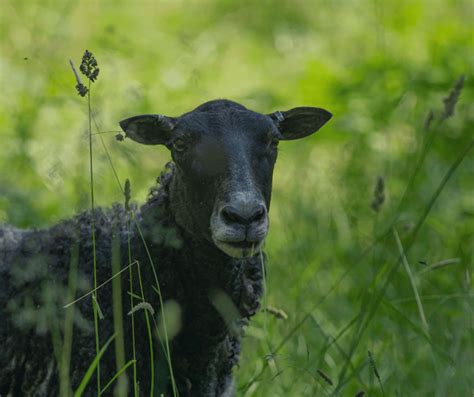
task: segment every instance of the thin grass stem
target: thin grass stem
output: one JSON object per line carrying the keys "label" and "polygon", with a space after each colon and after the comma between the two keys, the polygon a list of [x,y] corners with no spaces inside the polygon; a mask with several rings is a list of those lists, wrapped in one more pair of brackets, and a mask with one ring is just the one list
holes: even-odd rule
{"label": "thin grass stem", "polygon": [[87,385],[91,378],[93,373],[98,365],[101,358],[111,343],[114,339],[116,335],[114,333],[102,347],[98,354],[95,357],[85,374],[80,384],[74,394],[74,397],[81,397]]}
{"label": "thin grass stem", "polygon": [[132,263],[118,272],[105,281],[95,288],[80,297],[69,303],[63,306],[63,309],[66,309],[71,306],[83,299],[92,294],[107,284],[115,278],[135,264],[138,264],[138,261],[135,261]]}
{"label": "thin grass stem", "polygon": [[400,254],[406,272],[410,281],[411,285],[416,301],[418,309],[422,324],[426,332],[428,333],[429,329],[421,299],[418,290],[415,279],[410,267],[403,248],[399,235],[397,231],[394,226],[393,232]]}
{"label": "thin grass stem", "polygon": [[[88,99],[88,117],[89,139],[89,154],[90,176],[90,187],[91,209],[91,226],[92,238],[93,260],[93,279],[94,289],[97,289],[97,266],[96,249],[95,226],[95,218],[94,185],[93,158],[92,129],[91,93],[91,81],[89,78],[88,83],[87,101]],[[96,354],[98,354],[100,350],[99,333],[99,329],[97,307],[93,304],[95,340],[96,350]],[[99,362],[96,369],[97,375],[97,394],[100,395],[100,364]]]}
{"label": "thin grass stem", "polygon": [[[159,284],[153,261],[150,254],[145,240],[138,223],[135,222],[149,259],[158,289],[161,308],[162,310],[163,322],[165,326],[165,333],[167,332],[163,309],[163,301],[159,287]],[[149,314],[145,311],[146,320],[150,346],[151,383],[151,396],[154,392],[154,382],[155,378],[154,373],[154,355],[152,337],[151,327],[148,315]],[[99,134],[102,144],[118,185],[123,195],[124,191],[109,152],[101,135]],[[170,356],[170,352],[167,335],[165,334],[166,347],[165,351],[171,375],[173,391],[175,396],[177,395],[177,389],[176,387],[172,369]],[[142,297],[142,300],[145,301],[143,285],[142,284],[140,268],[140,264],[138,263],[139,279]],[[99,128],[94,118],[95,126],[99,133]],[[136,382],[134,385],[134,390],[136,390]],[[129,252],[129,259],[131,255],[131,252]],[[136,372],[136,365],[135,367],[134,366]],[[130,244],[129,249],[130,251]]]}
{"label": "thin grass stem", "polygon": [[[108,160],[110,166],[112,170],[116,181],[123,195],[124,191],[117,172],[116,169],[113,164],[109,151],[102,136],[102,133],[99,128],[96,119],[92,115],[96,129],[97,133],[95,134],[98,134],[105,153]],[[109,132],[113,132],[115,131],[111,131]]]}
{"label": "thin grass stem", "polygon": [[461,263],[461,259],[459,258],[449,258],[451,259],[446,259],[433,264],[423,269],[418,272],[418,275],[421,275],[448,266]]}
{"label": "thin grass stem", "polygon": [[[150,356],[150,373],[151,377],[150,382],[150,397],[154,397],[154,386],[155,380],[154,369],[154,357],[153,340],[151,327],[149,318],[149,314],[147,310],[144,310],[145,317],[147,329],[147,333],[149,342]],[[138,273],[139,284],[141,292],[142,300],[145,301],[145,297],[144,292],[139,262],[137,267]]]}
{"label": "thin grass stem", "polygon": [[[414,243],[419,232],[427,217],[444,188],[464,159],[474,146],[474,140],[472,140],[457,157],[448,170],[430,199],[414,228],[408,242],[405,246],[405,253],[407,253]],[[358,331],[355,345],[357,346],[369,324],[376,312],[385,294],[385,292],[397,271],[402,259],[400,255],[398,259],[394,264],[381,288],[376,295],[376,296],[371,299],[371,306],[365,319]],[[337,390],[340,390],[345,373],[347,369],[348,362],[346,361],[340,376]],[[351,358],[355,348],[352,348],[349,359]]]}
{"label": "thin grass stem", "polygon": [[166,349],[165,351],[171,379],[173,394],[175,396],[177,396],[177,389],[173,372],[169,343],[166,321],[166,317],[164,309],[164,303],[157,274],[152,257],[145,239],[140,226],[138,222],[135,222],[138,231],[141,239],[144,245],[145,250],[151,266],[157,289],[160,304],[160,308],[163,324],[165,340],[165,345]]}
{"label": "thin grass stem", "polygon": [[[115,276],[112,281],[112,303],[113,315],[114,329],[117,336],[114,341],[115,347],[115,358],[117,371],[124,367],[126,362],[125,353],[125,345],[123,325],[123,318],[121,278]],[[118,236],[114,235],[112,243],[112,273],[117,274],[120,270],[120,242]],[[114,394],[119,397],[127,395],[127,379],[126,374],[119,377],[116,389]]]}
{"label": "thin grass stem", "polygon": [[105,393],[109,387],[113,384],[118,377],[124,373],[129,366],[137,364],[135,362],[135,360],[130,360],[130,361],[123,365],[120,370],[117,371],[117,372],[111,379],[104,387],[101,392],[101,395]]}
{"label": "thin grass stem", "polygon": [[[59,368],[60,376],[60,396],[70,396],[72,392],[69,379],[71,351],[72,349],[74,314],[76,308],[72,307],[65,312],[63,345],[61,353],[60,370]],[[68,300],[73,300],[77,289],[77,270],[79,251],[78,246],[76,243],[71,250],[71,263],[69,271],[68,288]]]}
{"label": "thin grass stem", "polygon": [[[134,396],[137,397],[138,395],[137,371],[136,360],[136,350],[135,327],[135,319],[133,311],[131,314],[132,338],[132,344],[133,366],[133,382]],[[133,281],[133,272],[131,267],[132,261],[131,251],[130,230],[131,228],[130,221],[129,219],[127,226],[128,231],[127,242],[128,256],[129,268],[130,302],[130,307],[132,311],[134,304]]]}

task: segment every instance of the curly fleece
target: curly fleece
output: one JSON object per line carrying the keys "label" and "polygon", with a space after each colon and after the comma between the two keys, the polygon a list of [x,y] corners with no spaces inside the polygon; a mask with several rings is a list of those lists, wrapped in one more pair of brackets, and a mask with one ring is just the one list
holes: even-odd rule
{"label": "curly fleece", "polygon": [[[243,327],[257,311],[262,291],[262,263],[259,255],[245,259],[235,259],[227,256],[215,247],[197,240],[177,225],[169,208],[169,187],[175,171],[172,162],[158,180],[160,185],[152,189],[148,201],[133,216],[117,203],[110,208],[84,212],[46,229],[20,230],[7,225],[0,227],[0,369],[0,395],[50,396],[59,394],[59,363],[62,354],[63,324],[66,310],[75,310],[69,376],[70,386],[75,391],[96,354],[91,297],[80,300],[70,309],[62,309],[68,298],[68,288],[74,285],[76,298],[93,288],[93,249],[91,236],[92,224],[95,229],[97,286],[110,278],[113,247],[118,247],[120,264],[122,269],[131,263],[134,306],[140,303],[140,275],[145,300],[155,312],[155,321],[159,321],[160,306],[155,277],[155,273],[165,303],[171,299],[178,305],[181,315],[179,331],[170,342],[172,368],[180,396],[230,396],[234,394],[232,370],[238,361]],[[145,310],[134,310],[134,322],[137,374],[140,394],[149,395],[151,386],[150,353]],[[114,333],[112,283],[107,283],[95,293],[104,319],[99,320],[99,336],[101,347]],[[153,355],[155,366],[155,394],[172,395],[170,377],[163,350],[152,321],[153,335]],[[130,273],[127,269],[121,275],[123,319],[126,361],[132,359],[132,341],[130,287]],[[104,386],[117,372],[115,353],[112,344],[100,361],[101,382]],[[83,395],[96,395],[96,380],[94,374]],[[130,366],[127,372],[130,393],[133,372]],[[69,268],[77,260],[77,277]]]}

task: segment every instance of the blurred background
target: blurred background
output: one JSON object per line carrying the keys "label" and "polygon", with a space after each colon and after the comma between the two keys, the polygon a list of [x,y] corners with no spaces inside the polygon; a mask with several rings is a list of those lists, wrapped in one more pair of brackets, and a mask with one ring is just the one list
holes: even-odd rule
{"label": "blurred background", "polygon": [[[240,367],[236,370],[239,396],[354,396],[361,390],[372,396],[468,396],[474,388],[474,323],[472,281],[472,262],[474,251],[474,162],[472,150],[452,173],[448,171],[473,141],[474,91],[473,3],[468,0],[269,0],[133,1],[35,1],[1,0],[0,40],[0,221],[23,227],[44,227],[89,206],[89,193],[87,100],[77,95],[69,58],[78,65],[85,49],[92,51],[99,63],[100,75],[91,92],[94,118],[94,152],[95,196],[100,206],[124,201],[104,148],[108,149],[120,183],[130,177],[134,200],[141,204],[170,155],[165,148],[139,146],[130,141],[118,142],[115,137],[120,119],[142,113],[161,113],[175,117],[210,99],[229,98],[262,113],[304,105],[324,107],[335,116],[320,132],[305,140],[282,143],[275,172],[270,234],[265,248],[268,255],[266,304],[273,310],[259,313],[247,330]],[[461,75],[466,76],[453,117],[445,119],[445,101]],[[449,179],[438,196],[434,195],[448,172]]]}

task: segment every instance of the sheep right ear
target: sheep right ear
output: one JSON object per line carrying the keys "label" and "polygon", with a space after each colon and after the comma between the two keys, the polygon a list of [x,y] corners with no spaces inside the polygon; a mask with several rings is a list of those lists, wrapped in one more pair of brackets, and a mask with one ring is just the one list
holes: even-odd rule
{"label": "sheep right ear", "polygon": [[174,118],[158,114],[152,115],[139,115],[120,121],[120,126],[125,133],[125,135],[136,142],[149,145],[164,144],[166,145],[172,138],[172,131],[174,130],[176,123],[176,119]]}
{"label": "sheep right ear", "polygon": [[326,110],[314,107],[297,107],[284,112],[278,111],[268,115],[276,125],[281,135],[280,139],[285,140],[290,140],[299,139],[310,135],[317,131],[327,122],[331,119],[332,114]]}

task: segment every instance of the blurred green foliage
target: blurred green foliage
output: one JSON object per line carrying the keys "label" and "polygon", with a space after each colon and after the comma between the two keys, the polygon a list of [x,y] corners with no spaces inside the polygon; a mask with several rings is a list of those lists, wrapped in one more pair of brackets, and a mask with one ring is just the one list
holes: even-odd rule
{"label": "blurred green foliage", "polygon": [[[305,141],[283,143],[275,172],[268,254],[268,303],[288,313],[288,320],[276,319],[269,314],[259,313],[248,330],[238,376],[239,396],[328,396],[341,384],[340,395],[352,396],[362,389],[372,396],[468,396],[474,389],[474,369],[472,267],[474,248],[474,164],[471,152],[450,179],[406,254],[430,328],[424,330],[409,278],[403,266],[397,267],[399,252],[391,225],[398,231],[403,245],[411,245],[410,233],[453,161],[472,140],[474,112],[472,2],[468,0],[408,0],[180,1],[24,1],[2,0],[0,18],[0,135],[0,221],[26,227],[47,225],[88,206],[87,102],[75,93],[69,57],[78,64],[85,48],[93,51],[102,71],[92,90],[93,115],[101,131],[117,131],[117,121],[135,114],[155,112],[176,116],[212,98],[230,98],[262,113],[307,104],[332,110],[335,118],[321,132]],[[115,141],[114,132],[102,134],[121,182],[130,177],[134,200],[141,202],[169,156],[166,149]],[[95,195],[100,205],[123,200],[98,134],[94,138]],[[467,77],[454,117],[427,131],[422,127],[430,109],[439,118],[442,102],[460,75]],[[385,201],[377,214],[370,207],[376,180],[380,175],[385,181]],[[401,206],[400,201],[430,136],[432,142]],[[452,264],[420,274],[428,265],[456,257]],[[366,351],[371,350],[383,385],[382,391]],[[335,383],[332,387],[316,371],[321,370]],[[360,321],[373,308],[365,329]],[[287,341],[276,354],[268,355],[283,340]]]}

